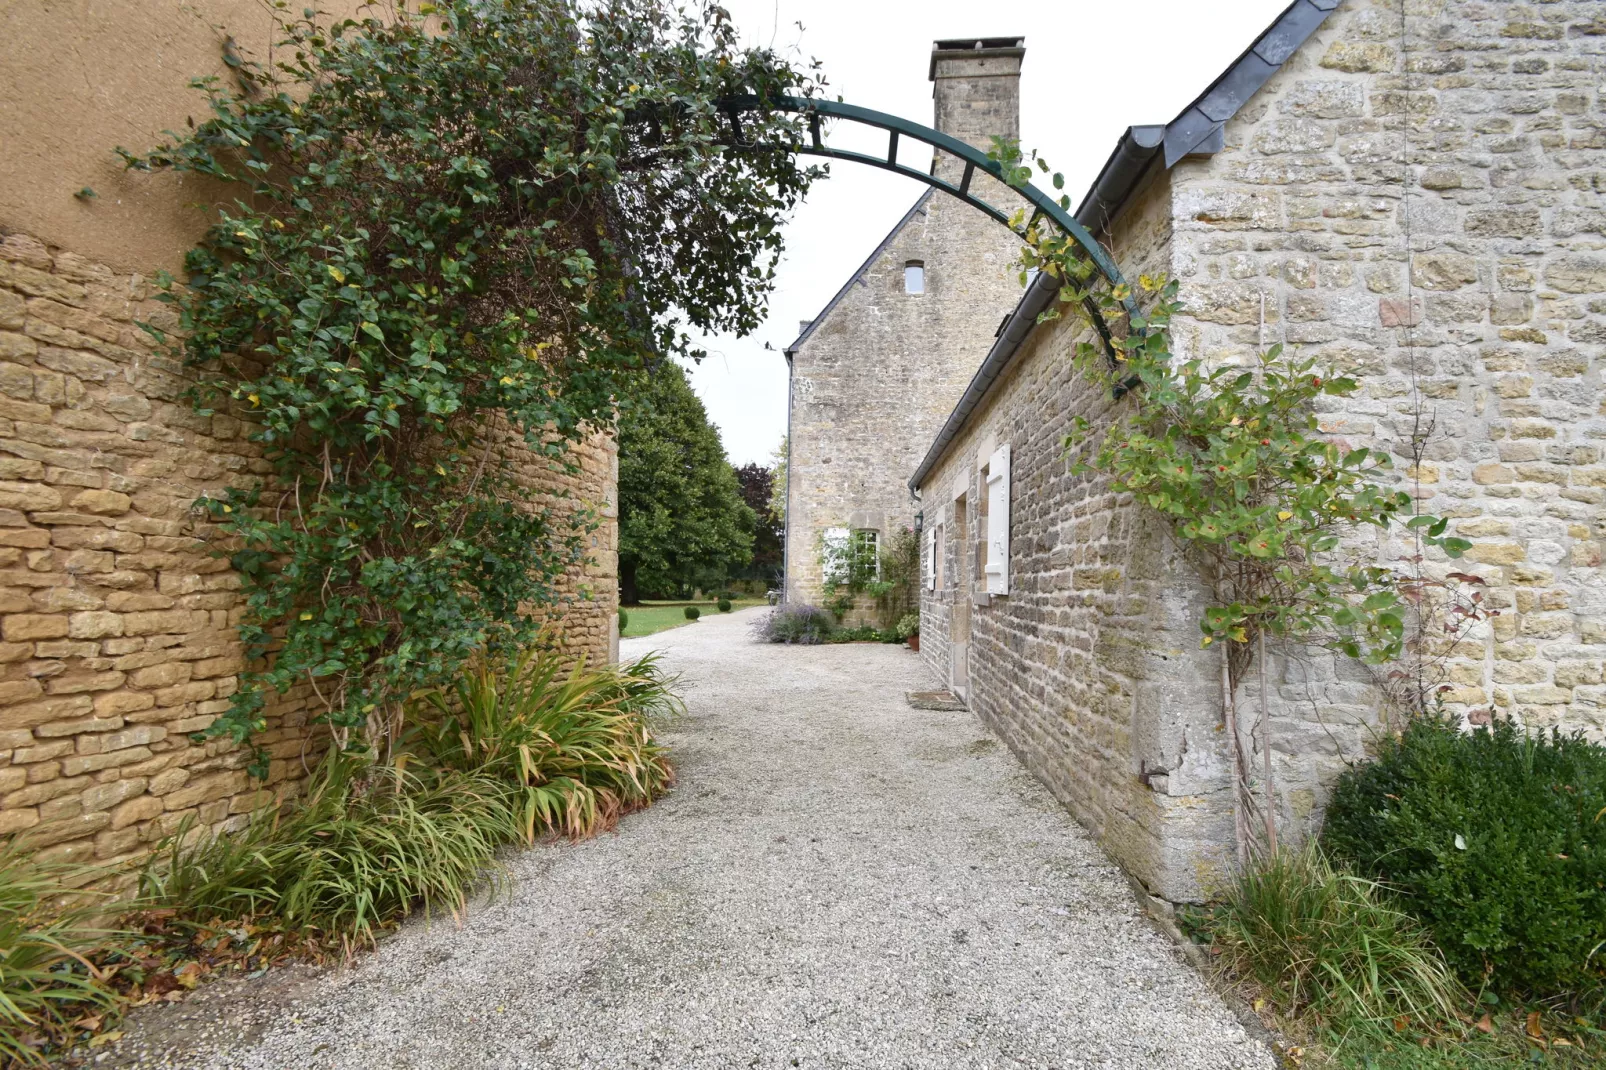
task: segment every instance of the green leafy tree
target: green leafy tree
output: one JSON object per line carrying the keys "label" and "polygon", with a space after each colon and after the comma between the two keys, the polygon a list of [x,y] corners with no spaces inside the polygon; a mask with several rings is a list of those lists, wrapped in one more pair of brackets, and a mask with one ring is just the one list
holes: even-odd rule
{"label": "green leafy tree", "polygon": [[751,561],[757,517],[742,498],[735,470],[728,463],[718,434],[679,366],[667,361],[641,378],[630,404],[621,411],[619,423],[619,564],[621,600],[631,604],[644,594],[675,595],[692,587],[713,588]]}
{"label": "green leafy tree", "polygon": [[757,463],[750,463],[735,470],[743,500],[754,512],[756,520],[750,574],[771,582],[778,580],[782,566],[783,528],[782,521],[771,511],[775,493],[773,485],[774,470]]}
{"label": "green leafy tree", "polygon": [[[261,727],[266,694],[309,682],[341,739],[384,744],[406,695],[444,680],[485,644],[528,642],[555,596],[555,580],[581,553],[583,531],[535,505],[491,442],[511,435],[564,466],[569,444],[613,421],[614,403],[651,357],[689,353],[689,332],[748,332],[760,322],[780,246],[779,223],[814,178],[786,153],[731,149],[731,121],[717,103],[730,96],[812,95],[814,80],[768,50],[743,49],[722,8],[685,11],[663,0],[397,0],[379,22],[284,17],[271,66],[232,56],[238,88],[201,78],[212,116],[149,153],[123,155],[133,169],[193,172],[238,188],[238,198],[187,259],[187,286],[168,289],[182,331],[158,337],[201,376],[196,405],[246,416],[265,452],[270,477],[202,503],[217,532],[231,540],[246,599],[240,631],[251,662],[230,710],[212,728],[242,740]],[[768,143],[800,140],[800,120],[760,110],[743,116],[744,135]]]}

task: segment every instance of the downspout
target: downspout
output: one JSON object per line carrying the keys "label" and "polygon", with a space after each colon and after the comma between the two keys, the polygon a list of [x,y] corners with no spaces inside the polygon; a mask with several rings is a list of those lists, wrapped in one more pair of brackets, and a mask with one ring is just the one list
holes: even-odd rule
{"label": "downspout", "polygon": [[785,462],[786,468],[785,514],[782,534],[783,566],[782,587],[778,604],[785,605],[789,599],[790,538],[793,512],[791,497],[792,468],[792,422],[794,393],[793,384],[795,369],[792,350],[786,350],[784,354],[788,370],[788,396]]}

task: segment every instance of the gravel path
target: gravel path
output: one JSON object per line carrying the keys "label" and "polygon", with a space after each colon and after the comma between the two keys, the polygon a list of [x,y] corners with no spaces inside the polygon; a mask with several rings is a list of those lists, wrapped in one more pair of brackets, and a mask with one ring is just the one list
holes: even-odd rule
{"label": "gravel path", "polygon": [[1084,832],[968,712],[912,711],[902,692],[929,685],[915,657],[901,647],[862,645],[804,648],[755,645],[747,634],[761,608],[622,643],[624,657],[660,648],[683,678],[690,714],[671,734],[681,781],[669,797],[595,842],[524,850],[511,856],[512,894],[475,909],[462,925],[413,923],[351,970],[279,971],[136,1016],[123,1042],[100,1065],[279,1068],[942,1068],[1267,1068],[1275,1063],[1140,913],[1123,879]]}

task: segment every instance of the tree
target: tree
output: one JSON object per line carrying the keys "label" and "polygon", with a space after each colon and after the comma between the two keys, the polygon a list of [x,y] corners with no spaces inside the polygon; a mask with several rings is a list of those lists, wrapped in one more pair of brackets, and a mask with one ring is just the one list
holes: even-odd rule
{"label": "tree", "polygon": [[772,456],[771,475],[771,494],[768,507],[770,517],[777,522],[784,534],[787,518],[789,436],[783,435],[779,445]]}
{"label": "tree", "polygon": [[[229,709],[210,729],[242,740],[262,728],[265,695],[309,684],[341,739],[354,731],[383,748],[409,695],[449,679],[476,650],[531,642],[584,540],[532,500],[489,442],[509,433],[563,465],[570,444],[613,422],[614,402],[649,363],[692,352],[690,332],[750,332],[762,319],[785,216],[818,171],[798,169],[790,152],[731,150],[726,98],[814,94],[815,79],[767,49],[743,49],[728,15],[712,2],[689,12],[665,0],[397,0],[381,18],[326,22],[310,6],[276,3],[283,37],[267,64],[233,57],[235,86],[213,77],[192,83],[209,95],[210,117],[146,154],[123,153],[130,168],[178,170],[236,186],[234,196],[186,262],[188,286],[167,286],[180,332],[155,335],[199,376],[195,405],[245,417],[264,453],[263,479],[201,502],[215,531],[232,540],[246,604],[239,629],[249,663]],[[763,144],[799,143],[807,132],[801,118],[759,109],[743,114],[743,135]]]}
{"label": "tree", "polygon": [[715,587],[752,560],[757,515],[742,499],[736,473],[727,460],[718,434],[679,366],[668,360],[640,377],[636,388],[621,410],[619,424],[619,567],[621,602],[635,603],[642,594],[675,594],[692,587]]}
{"label": "tree", "polygon": [[736,470],[742,498],[756,516],[751,572],[767,581],[776,575],[782,564],[783,530],[781,522],[772,510],[774,491],[774,471],[754,461]]}

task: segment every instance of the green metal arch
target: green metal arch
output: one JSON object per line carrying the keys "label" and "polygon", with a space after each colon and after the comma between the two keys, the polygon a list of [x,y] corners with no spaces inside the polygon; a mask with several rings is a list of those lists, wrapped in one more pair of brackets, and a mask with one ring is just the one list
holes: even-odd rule
{"label": "green metal arch", "polygon": [[[1001,165],[976,147],[937,130],[885,113],[841,102],[791,97],[764,99],[750,96],[725,99],[720,105],[730,118],[737,145],[747,146],[740,122],[741,111],[762,110],[800,113],[809,119],[810,142],[784,147],[793,152],[858,162],[909,177],[964,201],[1022,236],[1045,217],[1078,244],[1110,287],[1126,287],[1122,303],[1128,314],[1136,314],[1137,306],[1116,264],[1088,230],[1054,198],[1031,185],[1015,186],[1003,182]],[[832,148],[823,142],[821,127],[823,119],[844,120],[888,132],[887,150],[884,156]],[[960,182],[956,185],[926,170],[898,162],[900,140],[905,137],[923,142],[963,160],[965,167]],[[1011,224],[1011,214],[977,196],[970,188],[977,171],[992,176],[1034,209],[1021,226]],[[1088,309],[1113,359],[1107,327],[1090,301]]]}

